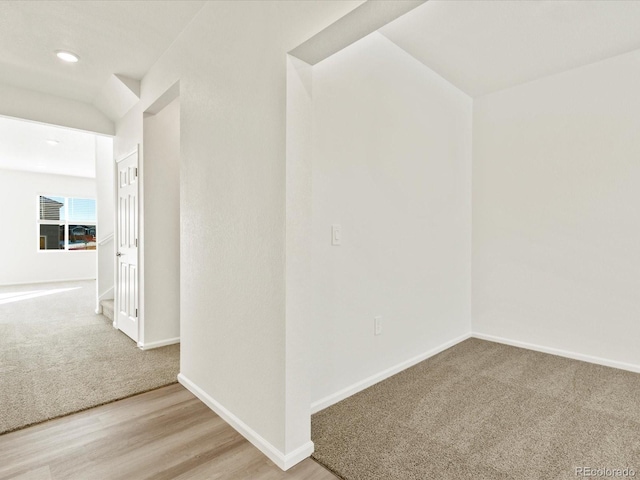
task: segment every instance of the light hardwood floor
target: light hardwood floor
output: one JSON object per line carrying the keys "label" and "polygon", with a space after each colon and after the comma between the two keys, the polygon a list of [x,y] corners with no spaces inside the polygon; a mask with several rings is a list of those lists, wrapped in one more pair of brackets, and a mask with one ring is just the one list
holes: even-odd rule
{"label": "light hardwood floor", "polygon": [[0,436],[0,479],[25,480],[69,480],[76,479],[125,480],[152,479],[156,480],[191,479],[270,479],[337,480],[335,476],[311,459],[307,459],[286,472],[281,471],[258,450],[183,387],[177,384]]}

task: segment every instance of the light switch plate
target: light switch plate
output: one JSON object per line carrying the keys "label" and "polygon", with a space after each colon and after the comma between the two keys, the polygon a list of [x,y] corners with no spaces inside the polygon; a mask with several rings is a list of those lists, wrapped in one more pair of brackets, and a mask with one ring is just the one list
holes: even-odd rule
{"label": "light switch plate", "polygon": [[332,234],[331,239],[331,243],[333,246],[337,246],[341,245],[341,226],[338,224],[333,224],[331,230]]}

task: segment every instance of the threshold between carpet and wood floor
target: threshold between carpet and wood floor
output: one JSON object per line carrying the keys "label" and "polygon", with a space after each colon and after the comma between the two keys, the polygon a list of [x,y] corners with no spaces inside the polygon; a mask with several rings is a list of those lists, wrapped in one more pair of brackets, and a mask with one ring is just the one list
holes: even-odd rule
{"label": "threshold between carpet and wood floor", "polygon": [[0,287],[0,385],[0,433],[4,433],[46,420],[82,410],[176,382],[179,369],[179,344],[146,351],[140,350],[133,341],[115,329],[104,316],[95,314],[95,281],[73,282]]}
{"label": "threshold between carpet and wood floor", "polygon": [[477,339],[471,338],[342,401],[312,416],[312,439],[316,446],[312,457],[345,480],[421,479],[464,480],[575,479],[579,468],[632,469],[640,477],[640,374]]}
{"label": "threshold between carpet and wood floor", "polygon": [[137,480],[142,479],[167,480],[336,480],[335,476],[309,458],[284,473],[222,419],[180,385],[171,385],[149,392],[0,436],[0,480]]}

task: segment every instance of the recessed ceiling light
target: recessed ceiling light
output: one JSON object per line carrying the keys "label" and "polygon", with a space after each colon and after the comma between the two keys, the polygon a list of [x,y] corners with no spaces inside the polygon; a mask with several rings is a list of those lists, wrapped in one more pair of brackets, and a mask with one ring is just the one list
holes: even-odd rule
{"label": "recessed ceiling light", "polygon": [[59,50],[57,51],[56,52],[56,56],[60,59],[66,62],[73,63],[75,63],[79,61],[79,56],[73,53],[66,51]]}
{"label": "recessed ceiling light", "polygon": [[52,139],[47,139],[46,142],[50,145],[54,145],[54,146],[59,144],[60,142],[58,140]]}

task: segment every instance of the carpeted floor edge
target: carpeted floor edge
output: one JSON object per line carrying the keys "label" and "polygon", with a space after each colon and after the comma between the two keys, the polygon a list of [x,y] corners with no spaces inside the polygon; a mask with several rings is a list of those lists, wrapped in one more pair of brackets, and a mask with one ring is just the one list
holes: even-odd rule
{"label": "carpeted floor edge", "polygon": [[312,454],[310,458],[316,463],[318,464],[330,472],[340,480],[347,480],[343,477],[329,466],[328,466],[323,463]]}
{"label": "carpeted floor edge", "polygon": [[80,409],[34,422],[0,431],[0,435],[4,435],[19,431],[24,429],[59,419],[95,408],[133,397],[178,383],[177,378],[176,380],[168,383],[147,389],[107,401],[84,407]]}

